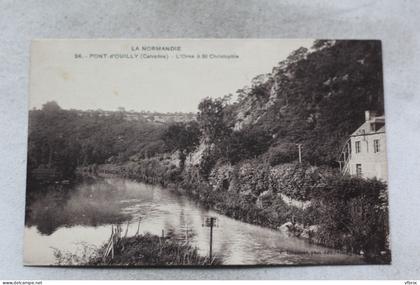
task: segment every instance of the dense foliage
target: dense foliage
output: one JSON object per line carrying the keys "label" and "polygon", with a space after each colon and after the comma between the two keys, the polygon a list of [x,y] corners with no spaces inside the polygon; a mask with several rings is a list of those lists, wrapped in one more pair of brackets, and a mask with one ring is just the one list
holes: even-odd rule
{"label": "dense foliage", "polygon": [[[277,84],[274,91],[277,98],[256,123],[255,127],[269,130],[275,134],[279,142],[285,142],[303,143],[303,156],[313,164],[334,164],[341,146],[347,138],[364,120],[364,110],[375,110],[379,113],[383,113],[383,98],[381,54],[380,41],[337,41],[333,43],[329,41],[319,41],[314,44],[313,51],[299,50],[281,63],[279,68],[272,73],[273,82]],[[270,96],[269,92],[264,92],[264,101]]]}
{"label": "dense foliage", "polygon": [[134,155],[141,158],[150,157],[168,150],[162,138],[165,126],[143,121],[126,121],[121,114],[116,113],[110,116],[102,116],[98,113],[83,112],[74,110],[63,110],[54,102],[48,102],[39,110],[30,110],[29,117],[28,160],[28,174],[41,165],[57,170],[61,176],[67,178],[72,177],[77,166],[105,163],[107,160],[112,162],[125,161]]}
{"label": "dense foliage", "polygon": [[385,254],[390,254],[385,251],[388,247],[388,237],[389,233],[388,222],[388,206],[386,185],[380,181],[346,177],[335,177],[327,182],[325,187],[319,189],[315,189],[311,194],[314,202],[312,207],[316,209],[313,216],[314,220],[322,219],[320,232],[316,235],[319,242],[328,246],[338,248],[343,248],[349,251],[358,253],[363,251],[366,255],[367,259],[377,261],[381,251]]}
{"label": "dense foliage", "polygon": [[163,140],[164,140],[168,150],[173,151],[178,150],[179,154],[180,164],[181,162],[181,168],[183,168],[187,154],[194,150],[194,149],[199,143],[201,133],[197,122],[193,121],[188,123],[176,123],[169,126],[166,130],[163,135]]}

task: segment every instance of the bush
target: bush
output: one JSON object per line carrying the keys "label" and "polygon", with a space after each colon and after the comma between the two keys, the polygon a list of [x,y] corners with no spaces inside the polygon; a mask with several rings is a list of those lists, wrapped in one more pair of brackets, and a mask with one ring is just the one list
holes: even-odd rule
{"label": "bush", "polygon": [[212,148],[207,148],[203,153],[202,158],[199,165],[199,173],[202,178],[207,181],[211,172],[217,161],[219,157],[219,152]]}
{"label": "bush", "polygon": [[298,158],[298,150],[296,144],[290,143],[284,143],[277,146],[273,147],[271,147],[268,151],[268,159],[271,166],[274,166],[279,164],[292,162]]}
{"label": "bush", "polygon": [[363,251],[368,258],[378,257],[382,251],[388,252],[388,247],[387,240],[389,232],[388,223],[388,209],[383,200],[387,190],[386,184],[375,179],[368,180],[352,177],[336,176],[328,179],[325,187],[315,189],[312,193],[313,203],[317,210],[314,214],[316,220],[320,222],[321,229],[316,238],[323,244],[335,248],[339,248],[356,253]]}

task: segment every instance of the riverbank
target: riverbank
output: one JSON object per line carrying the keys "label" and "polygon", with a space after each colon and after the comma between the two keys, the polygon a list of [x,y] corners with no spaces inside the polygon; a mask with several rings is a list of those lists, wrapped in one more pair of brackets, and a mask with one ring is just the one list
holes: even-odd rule
{"label": "riverbank", "polygon": [[81,257],[75,253],[55,251],[55,256],[57,265],[86,266],[181,266],[213,266],[220,265],[220,260],[216,258],[210,259],[205,256],[200,256],[197,249],[188,243],[179,241],[174,236],[162,237],[146,233],[148,234],[120,238],[114,249],[113,257],[109,256],[104,259],[104,253],[107,247],[107,243],[99,248],[91,248],[87,246],[83,249]]}
{"label": "riverbank", "polygon": [[376,180],[367,180],[333,174],[330,169],[317,168],[307,164],[283,164],[272,167],[256,160],[247,161],[233,166],[225,164],[215,165],[207,180],[200,175],[198,167],[188,166],[182,170],[168,159],[152,158],[135,162],[129,162],[118,165],[109,164],[90,167],[88,171],[104,175],[116,175],[151,184],[159,184],[165,187],[177,190],[198,201],[203,205],[235,219],[281,231],[289,235],[305,239],[311,242],[353,254],[361,255],[370,263],[390,263],[390,254],[387,238],[388,234],[387,211],[386,185]]}

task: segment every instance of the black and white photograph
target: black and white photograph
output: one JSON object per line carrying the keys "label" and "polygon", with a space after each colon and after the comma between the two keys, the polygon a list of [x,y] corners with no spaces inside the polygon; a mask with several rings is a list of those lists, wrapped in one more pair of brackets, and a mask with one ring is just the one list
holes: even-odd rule
{"label": "black and white photograph", "polygon": [[26,195],[23,263],[28,266],[143,267],[190,267],[391,264],[388,212],[388,177],[381,40],[285,39],[93,39],[87,40],[46,39],[31,41]]}

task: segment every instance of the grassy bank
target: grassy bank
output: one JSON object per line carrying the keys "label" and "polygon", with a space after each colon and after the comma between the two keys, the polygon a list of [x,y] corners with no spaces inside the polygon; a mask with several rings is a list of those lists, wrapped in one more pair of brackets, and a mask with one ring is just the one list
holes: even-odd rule
{"label": "grassy bank", "polygon": [[106,244],[99,248],[93,248],[85,245],[79,253],[64,253],[55,249],[55,255],[58,265],[107,266],[176,266],[180,265],[203,266],[211,266],[220,264],[220,260],[214,257],[211,261],[208,257],[198,255],[198,249],[187,243],[179,241],[173,236],[162,238],[158,236],[149,234],[130,237],[124,237],[119,240],[114,249],[114,256],[112,259],[109,255],[106,259],[103,258],[104,252],[106,248]]}

